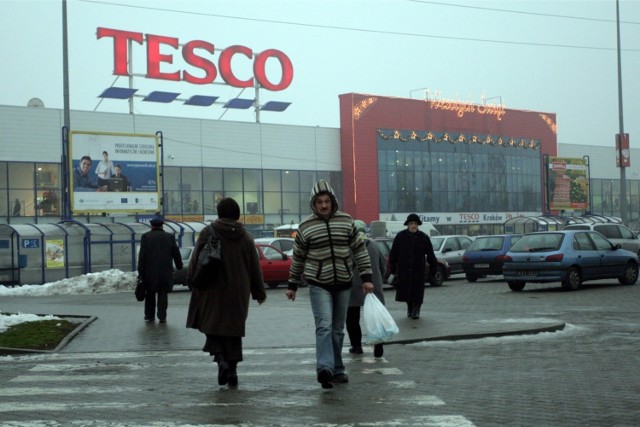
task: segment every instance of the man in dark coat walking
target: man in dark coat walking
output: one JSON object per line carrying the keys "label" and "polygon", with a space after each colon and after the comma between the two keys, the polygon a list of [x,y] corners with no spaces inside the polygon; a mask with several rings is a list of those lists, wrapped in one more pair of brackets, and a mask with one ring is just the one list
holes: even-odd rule
{"label": "man in dark coat walking", "polygon": [[423,302],[426,270],[425,263],[425,256],[431,272],[435,272],[437,267],[437,261],[432,244],[427,234],[418,230],[418,226],[423,224],[417,214],[413,213],[408,216],[404,225],[408,227],[395,236],[389,256],[390,270],[391,274],[396,275],[398,279],[395,300],[407,303],[407,316],[417,320],[420,315],[420,308]]}
{"label": "man in dark coat walking", "polygon": [[145,321],[153,322],[155,318],[156,306],[156,294],[157,296],[157,316],[161,324],[166,322],[168,302],[168,294],[171,290],[173,285],[172,277],[173,269],[172,260],[175,264],[177,269],[183,269],[183,264],[181,255],[173,235],[164,231],[162,227],[164,223],[162,219],[151,219],[152,230],[142,235],[138,260],[138,273],[146,289],[145,300]]}

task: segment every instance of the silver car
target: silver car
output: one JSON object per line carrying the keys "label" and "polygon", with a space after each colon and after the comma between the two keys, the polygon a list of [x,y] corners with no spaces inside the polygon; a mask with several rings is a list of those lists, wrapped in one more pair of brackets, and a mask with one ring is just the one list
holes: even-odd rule
{"label": "silver car", "polygon": [[628,228],[621,224],[601,223],[596,224],[573,224],[565,226],[562,230],[591,230],[596,231],[603,235],[610,241],[615,244],[620,244],[621,248],[627,250],[634,252],[640,256],[640,240],[636,234]]}
{"label": "silver car", "polygon": [[436,257],[447,261],[450,267],[452,274],[464,273],[462,264],[465,251],[473,241],[471,237],[463,235],[442,235],[440,236],[434,236],[430,237]]}

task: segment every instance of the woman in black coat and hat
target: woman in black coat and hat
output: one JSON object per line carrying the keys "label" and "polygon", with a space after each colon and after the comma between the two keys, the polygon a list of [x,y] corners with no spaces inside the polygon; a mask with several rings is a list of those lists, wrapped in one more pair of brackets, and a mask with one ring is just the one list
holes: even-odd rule
{"label": "woman in black coat and hat", "polygon": [[390,267],[390,273],[397,276],[396,301],[407,303],[407,316],[417,320],[420,315],[420,308],[423,302],[426,270],[425,263],[425,255],[431,271],[435,272],[437,267],[437,261],[432,244],[427,234],[418,230],[418,226],[423,224],[417,214],[411,212],[404,224],[407,228],[396,235],[393,242],[389,257]]}

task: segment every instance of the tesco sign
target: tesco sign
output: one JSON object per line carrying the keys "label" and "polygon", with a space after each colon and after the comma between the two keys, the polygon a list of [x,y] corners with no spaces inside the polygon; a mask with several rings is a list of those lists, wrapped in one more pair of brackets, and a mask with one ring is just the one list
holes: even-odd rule
{"label": "tesco sign", "polygon": [[[185,62],[191,66],[203,71],[205,76],[199,77],[186,70],[177,70],[163,73],[160,69],[162,63],[173,64],[173,55],[160,53],[161,47],[166,45],[178,51],[180,47],[179,38],[97,27],[97,39],[106,38],[112,38],[114,46],[114,75],[129,76],[127,68],[128,62],[128,41],[133,41],[141,45],[146,41],[147,63],[147,78],[175,81],[183,81],[195,84],[212,84],[219,74],[223,81],[230,86],[242,88],[253,87],[256,81],[265,89],[273,91],[280,91],[286,89],[291,84],[293,77],[293,67],[291,61],[285,53],[275,49],[268,49],[255,55],[250,48],[240,45],[233,45],[222,50],[219,56],[217,67],[212,60],[215,53],[214,44],[201,40],[193,40],[186,43],[182,46],[181,53]],[[242,80],[235,76],[231,63],[235,55],[241,55],[249,60],[253,59],[253,78]],[[279,62],[282,71],[280,81],[276,82],[270,81],[266,74],[266,63],[272,57]]]}

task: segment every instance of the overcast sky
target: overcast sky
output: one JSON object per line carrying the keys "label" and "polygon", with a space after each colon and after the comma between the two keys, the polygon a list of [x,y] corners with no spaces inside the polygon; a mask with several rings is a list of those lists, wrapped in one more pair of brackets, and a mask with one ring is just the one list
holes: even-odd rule
{"label": "overcast sky", "polygon": [[[334,0],[191,1],[67,0],[71,110],[129,113],[128,102],[120,100],[100,100],[97,95],[110,86],[128,87],[128,78],[114,76],[113,38],[96,38],[97,27],[103,27],[178,38],[180,43],[201,39],[221,48],[243,44],[257,53],[271,48],[283,51],[291,60],[295,71],[291,86],[281,92],[260,91],[260,101],[285,101],[293,103],[284,113],[262,112],[261,122],[339,128],[339,95],[350,92],[409,98],[424,98],[428,88],[430,98],[455,99],[477,103],[502,101],[507,108],[557,113],[559,143],[612,146],[619,130],[615,0],[510,1]],[[0,0],[0,31],[3,58],[0,97],[1,105],[25,106],[32,97],[40,98],[48,108],[63,108],[62,0]],[[620,0],[624,129],[630,135],[632,148],[640,139],[640,1]],[[179,100],[167,105],[135,100],[135,114],[143,114],[245,121],[255,121],[253,110],[225,110],[219,106],[203,107],[184,106]],[[242,90],[220,85],[197,85],[134,77],[133,86],[143,96],[154,90],[181,92],[180,99],[195,95],[220,96],[220,101],[236,97],[253,98],[253,89]],[[164,46],[160,53],[173,55],[173,64],[161,64],[162,73],[185,69],[196,74],[200,71],[185,63],[179,50]],[[146,74],[146,45],[134,44],[132,58],[135,73]],[[252,77],[251,61],[239,57],[231,64],[241,80]],[[277,83],[281,73],[276,60],[269,60],[266,74]],[[210,58],[217,64],[219,51]]]}

